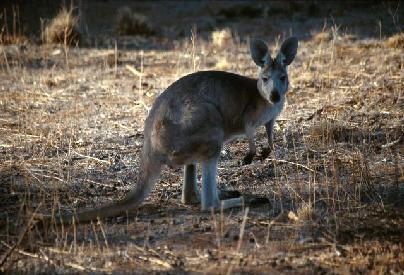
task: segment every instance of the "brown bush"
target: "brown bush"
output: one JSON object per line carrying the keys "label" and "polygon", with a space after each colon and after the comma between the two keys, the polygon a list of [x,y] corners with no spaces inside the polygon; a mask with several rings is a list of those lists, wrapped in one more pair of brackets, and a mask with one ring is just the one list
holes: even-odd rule
{"label": "brown bush", "polygon": [[42,37],[44,42],[52,44],[57,43],[62,43],[67,45],[78,44],[80,39],[80,33],[78,29],[78,22],[79,18],[73,14],[73,9],[62,8],[55,18],[52,19],[43,31]]}
{"label": "brown bush", "polygon": [[399,48],[404,49],[404,32],[397,34],[390,37],[386,42],[386,46],[392,48]]}
{"label": "brown bush", "polygon": [[318,33],[313,36],[313,40],[317,42],[318,43],[323,42],[327,42],[331,40],[332,38],[332,34],[328,31],[323,31]]}

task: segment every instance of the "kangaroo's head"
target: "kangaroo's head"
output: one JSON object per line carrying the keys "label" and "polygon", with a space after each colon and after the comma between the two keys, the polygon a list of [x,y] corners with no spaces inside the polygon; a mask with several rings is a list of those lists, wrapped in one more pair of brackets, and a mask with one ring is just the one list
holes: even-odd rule
{"label": "kangaroo's head", "polygon": [[284,99],[286,92],[288,89],[288,83],[287,66],[292,62],[296,55],[298,46],[298,40],[294,37],[290,37],[283,42],[279,51],[275,58],[271,58],[268,47],[264,41],[260,40],[253,40],[250,45],[250,50],[253,61],[260,67],[259,76],[257,85],[260,93],[269,103],[275,104]]}

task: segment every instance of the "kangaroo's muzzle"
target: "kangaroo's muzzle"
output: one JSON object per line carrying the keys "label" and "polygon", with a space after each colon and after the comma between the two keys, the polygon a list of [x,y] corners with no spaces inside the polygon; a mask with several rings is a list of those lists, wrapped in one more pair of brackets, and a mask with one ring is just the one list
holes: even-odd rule
{"label": "kangaroo's muzzle", "polygon": [[270,94],[270,98],[271,102],[276,103],[278,103],[279,102],[281,98],[278,90],[274,89],[275,90],[272,90]]}

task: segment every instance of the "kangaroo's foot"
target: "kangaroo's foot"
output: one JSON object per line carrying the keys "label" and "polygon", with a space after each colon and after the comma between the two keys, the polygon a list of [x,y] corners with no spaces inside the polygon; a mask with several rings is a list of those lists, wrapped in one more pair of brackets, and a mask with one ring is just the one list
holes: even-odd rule
{"label": "kangaroo's foot", "polygon": [[200,204],[201,202],[201,200],[199,192],[195,192],[197,191],[193,192],[189,192],[182,195],[181,200],[182,203],[188,205]]}
{"label": "kangaroo's foot", "polygon": [[272,150],[270,147],[264,147],[262,150],[260,157],[260,158],[262,161],[266,159],[268,157]]}
{"label": "kangaroo's foot", "polygon": [[215,210],[228,209],[237,207],[241,207],[243,205],[244,201],[243,197],[236,197],[238,198],[234,198],[222,200],[215,202],[211,204],[206,204],[202,205],[202,211],[211,211],[212,207]]}
{"label": "kangaroo's foot", "polygon": [[221,208],[224,209],[228,209],[237,207],[241,207],[244,203],[244,198],[242,197],[237,197],[239,198],[234,198],[223,200],[221,202]]}

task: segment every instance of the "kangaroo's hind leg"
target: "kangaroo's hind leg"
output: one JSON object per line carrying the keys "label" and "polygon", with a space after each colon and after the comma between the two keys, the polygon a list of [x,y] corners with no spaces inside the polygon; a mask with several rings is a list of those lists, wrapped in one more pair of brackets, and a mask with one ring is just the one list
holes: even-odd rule
{"label": "kangaroo's hind leg", "polygon": [[241,197],[224,200],[220,201],[219,199],[217,185],[217,167],[218,157],[215,157],[203,162],[202,163],[202,181],[201,204],[203,211],[208,210],[212,207],[216,209],[222,207],[225,209],[234,207],[241,206],[243,200]]}
{"label": "kangaroo's hind leg", "polygon": [[201,202],[202,210],[208,210],[212,207],[217,209],[219,206],[219,199],[216,180],[217,174],[217,164],[218,158],[214,157],[202,163],[202,183]]}
{"label": "kangaroo's hind leg", "polygon": [[182,197],[181,199],[182,203],[187,204],[196,204],[200,202],[200,196],[197,184],[197,169],[196,164],[188,164],[190,165],[185,165],[184,170],[184,180],[182,190]]}

